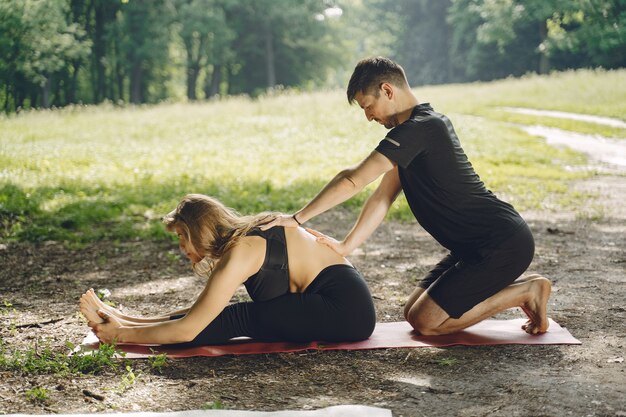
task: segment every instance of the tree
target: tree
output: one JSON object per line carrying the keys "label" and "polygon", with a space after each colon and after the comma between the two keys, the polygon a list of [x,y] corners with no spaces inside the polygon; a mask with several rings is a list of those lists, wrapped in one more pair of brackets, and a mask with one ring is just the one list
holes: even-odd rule
{"label": "tree", "polygon": [[484,80],[512,75],[521,75],[529,71],[544,73],[551,69],[546,45],[547,37],[547,20],[566,0],[452,0],[448,18],[450,24],[454,31],[452,38],[451,51],[454,68],[453,72],[458,73],[465,66],[465,80]]}
{"label": "tree", "polygon": [[[129,102],[134,103],[143,103],[166,97],[165,82],[167,75],[163,70],[168,60],[169,28],[173,11],[164,0],[132,0],[123,4],[117,16],[115,27],[110,28],[111,32],[125,35],[120,41],[118,54],[123,57],[123,61],[129,75]],[[153,86],[153,90],[149,95],[149,86]]]}
{"label": "tree", "polygon": [[212,66],[212,75],[205,77],[211,81],[206,97],[217,94],[217,84],[219,84],[219,75],[229,47],[234,35],[226,20],[225,8],[231,2],[215,0],[174,0],[174,5],[176,12],[175,18],[179,24],[178,32],[183,42],[186,55],[187,96],[189,100],[197,100],[197,81],[202,69]]}
{"label": "tree", "polygon": [[260,0],[253,2],[241,1],[228,10],[228,18],[236,35],[233,43],[234,57],[229,69],[229,87],[231,93],[245,93],[256,94],[279,85],[288,86],[298,85],[307,82],[318,82],[326,78],[326,68],[338,62],[341,51],[341,41],[336,37],[332,26],[316,20],[315,16],[324,10],[324,3],[314,0]]}
{"label": "tree", "polygon": [[552,56],[558,57],[563,63],[558,67],[563,68],[570,66],[602,66],[606,68],[616,68],[626,66],[626,33],[623,29],[626,25],[626,1],[622,0],[572,0],[555,12],[548,21],[548,35],[547,52]]}
{"label": "tree", "polygon": [[[9,0],[0,4],[3,26],[0,48],[6,50],[1,70],[9,83],[13,83],[14,91],[5,90],[5,110],[8,110],[8,95],[13,95],[15,108],[23,106],[26,91],[31,90],[31,98],[36,96],[31,87],[40,88],[42,96],[41,103],[43,107],[50,107],[52,81],[66,66],[68,62],[86,57],[89,52],[90,42],[84,39],[84,32],[76,23],[67,23],[68,5],[64,0],[27,0],[21,1]],[[31,99],[31,106],[36,105],[35,100]]]}
{"label": "tree", "polygon": [[3,96],[4,101],[3,108],[5,112],[22,105],[15,101],[20,101],[17,97],[24,86],[20,85],[20,62],[24,61],[27,48],[25,42],[26,33],[28,29],[24,22],[24,16],[26,4],[17,0],[12,1],[0,2],[0,57],[0,78],[4,87]]}
{"label": "tree", "polygon": [[[446,19],[451,4],[451,0],[377,0],[368,4],[369,14],[373,21],[368,23],[368,27],[376,27],[377,33],[386,32],[391,32],[390,44],[393,58],[402,63],[408,78],[412,83],[421,84],[443,83],[450,80],[450,57],[448,53],[452,31]],[[380,19],[380,23],[375,22]]]}

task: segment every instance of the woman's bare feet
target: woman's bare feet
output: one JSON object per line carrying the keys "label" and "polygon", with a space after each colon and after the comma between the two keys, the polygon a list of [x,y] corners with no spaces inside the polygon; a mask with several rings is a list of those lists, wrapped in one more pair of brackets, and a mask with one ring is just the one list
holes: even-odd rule
{"label": "woman's bare feet", "polygon": [[91,287],[81,298],[81,312],[89,321],[93,321],[95,323],[100,323],[103,321],[96,311],[100,310],[104,312],[108,315],[123,320],[124,316],[122,312],[115,308],[105,303],[100,299]]}
{"label": "woman's bare feet", "polygon": [[124,314],[120,310],[113,307],[107,304],[101,300],[92,288],[88,292],[91,296],[93,302],[97,305],[99,309],[104,311],[110,315],[119,318],[123,318]]}
{"label": "woman's bare feet", "polygon": [[92,296],[93,290],[91,289],[81,296],[79,304],[80,304],[80,311],[85,317],[89,322],[99,324],[105,321],[99,316],[98,311],[100,308],[98,304],[94,300]]}
{"label": "woman's bare feet", "polygon": [[548,278],[535,274],[516,281],[522,283],[528,283],[531,296],[529,301],[520,306],[529,319],[521,328],[530,334],[538,334],[545,333],[550,325],[547,316],[547,304],[551,291],[551,284]]}

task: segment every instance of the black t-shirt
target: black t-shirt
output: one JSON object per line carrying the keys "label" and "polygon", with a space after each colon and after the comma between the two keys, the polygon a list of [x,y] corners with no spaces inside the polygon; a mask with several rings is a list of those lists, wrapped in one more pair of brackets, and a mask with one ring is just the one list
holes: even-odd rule
{"label": "black t-shirt", "polygon": [[422,227],[440,243],[461,258],[475,258],[477,249],[495,247],[525,222],[511,205],[498,199],[484,184],[474,170],[462,148],[450,120],[445,116],[435,112],[427,102],[415,107],[409,119],[391,130],[375,149],[397,164],[402,187],[412,212]]}

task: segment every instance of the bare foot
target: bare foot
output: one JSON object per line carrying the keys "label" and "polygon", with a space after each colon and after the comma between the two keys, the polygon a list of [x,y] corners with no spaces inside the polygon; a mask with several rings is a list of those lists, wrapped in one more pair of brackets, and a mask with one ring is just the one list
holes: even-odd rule
{"label": "bare foot", "polygon": [[[541,275],[537,274],[529,274],[531,275],[522,276],[518,278],[514,281],[515,284],[527,282],[537,278],[543,278]],[[520,327],[524,330],[526,330],[531,324],[532,326],[532,321],[530,318],[532,314],[524,305],[520,306],[520,307],[529,319]]]}
{"label": "bare foot", "polygon": [[527,282],[530,286],[529,290],[531,297],[529,301],[520,306],[528,317],[529,319],[522,327],[528,334],[538,334],[545,333],[550,325],[547,316],[547,304],[551,291],[551,284],[549,280],[541,276],[532,276],[523,282]]}
{"label": "bare foot", "polygon": [[92,297],[92,291],[94,290],[90,290],[81,296],[80,301],[80,311],[85,317],[89,321],[97,324],[105,321],[98,315],[98,311],[99,307],[95,302]]}
{"label": "bare foot", "polygon": [[115,317],[122,318],[123,314],[120,310],[113,307],[107,304],[100,299],[92,288],[87,292],[90,294],[92,302],[101,310],[105,311],[106,313]]}

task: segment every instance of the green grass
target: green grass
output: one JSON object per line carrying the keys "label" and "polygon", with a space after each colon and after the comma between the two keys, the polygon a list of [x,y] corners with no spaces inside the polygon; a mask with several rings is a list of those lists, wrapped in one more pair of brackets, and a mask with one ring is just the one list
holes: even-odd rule
{"label": "green grass", "polygon": [[453,365],[457,364],[457,359],[453,358],[441,358],[435,360],[435,363],[440,366],[445,367],[453,366]]}
{"label": "green grass", "polygon": [[127,391],[132,388],[136,381],[137,377],[134,371],[129,364],[125,366],[126,372],[122,377],[121,381],[116,390],[119,394],[121,394]]}
{"label": "green grass", "polygon": [[[122,351],[117,351],[114,345],[102,344],[99,349],[91,354],[81,355],[76,354],[69,356],[67,352],[61,352],[48,346],[38,346],[38,342],[25,350],[16,350],[9,352],[0,338],[0,371],[8,370],[26,375],[52,374],[62,376],[73,374],[98,374],[110,370],[116,371],[118,367],[116,355],[123,355]],[[72,351],[75,347],[68,343],[68,348]]]}
{"label": "green grass", "polygon": [[529,74],[520,78],[512,78],[490,82],[480,82],[468,84],[454,84],[421,88],[416,90],[421,101],[427,101],[435,95],[440,101],[438,106],[451,110],[472,114],[478,109],[485,107],[522,107],[545,110],[553,110],[610,117],[626,121],[626,69],[608,71],[600,69],[557,72],[547,75]]}
{"label": "green grass", "polygon": [[47,389],[40,387],[36,387],[26,391],[25,394],[28,399],[34,402],[43,402],[47,401],[49,397],[49,393]]}
{"label": "green grass", "polygon": [[167,364],[168,359],[167,357],[167,353],[162,353],[158,354],[152,348],[151,351],[153,356],[148,357],[148,362],[151,369],[157,373],[161,374],[164,368]]}
{"label": "green grass", "polygon": [[[307,202],[342,168],[357,163],[371,151],[387,131],[381,126],[366,123],[360,108],[347,106],[343,91],[302,94],[289,92],[257,99],[231,98],[215,102],[118,108],[107,105],[30,112],[0,117],[0,241],[63,241],[73,248],[101,239],[168,239],[159,221],[186,192],[209,193],[243,213],[273,210],[292,212]],[[541,77],[536,76],[488,83],[417,88],[418,99],[429,102],[452,119],[466,151],[487,186],[521,210],[546,207],[547,197],[568,201],[567,181],[587,175],[566,169],[585,161],[578,153],[551,147],[511,125],[497,106],[520,106],[569,111],[619,117],[626,113],[624,71],[577,71]],[[404,220],[413,218],[403,198],[395,203],[389,218]],[[357,212],[372,187],[343,205]],[[584,128],[604,132],[590,123]]]}
{"label": "green grass", "polygon": [[215,400],[217,401],[212,401],[204,403],[201,407],[202,410],[221,410],[225,409],[225,408],[223,404],[220,400]]}
{"label": "green grass", "polygon": [[432,97],[438,97],[437,106],[443,110],[475,115],[499,121],[523,124],[538,124],[586,134],[593,134],[616,138],[626,138],[626,129],[605,126],[598,124],[551,117],[539,117],[519,114],[503,111],[500,107],[519,107],[542,110],[553,110],[615,118],[626,122],[626,70],[609,71],[598,69],[559,72],[544,76],[530,74],[520,78],[486,82],[417,88],[416,92],[421,101],[430,101]]}

